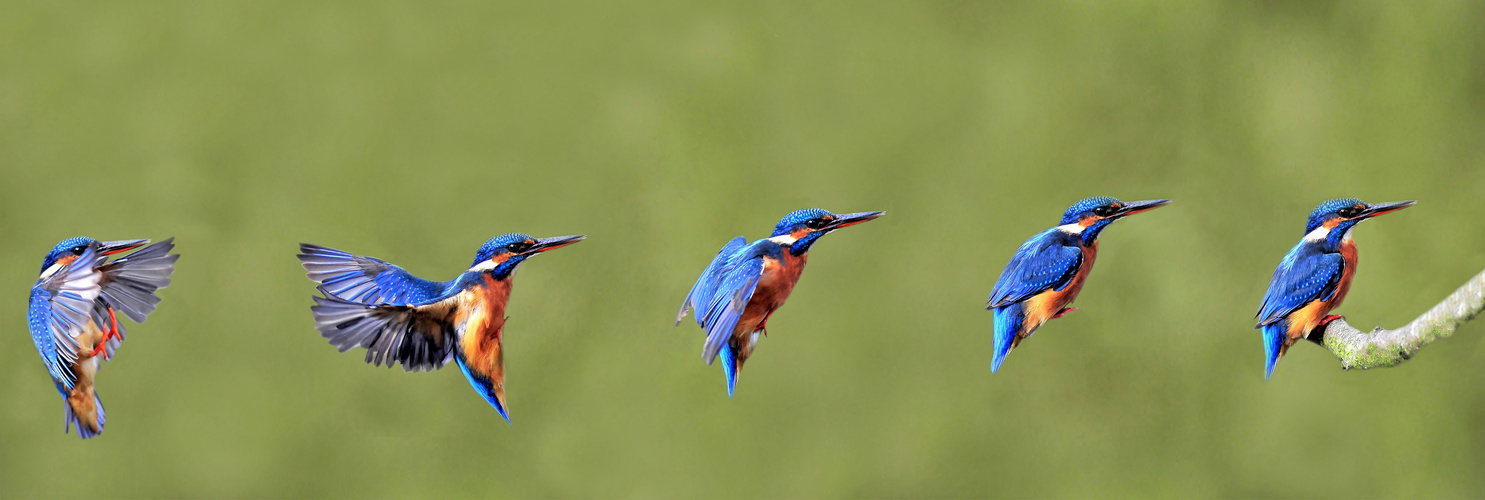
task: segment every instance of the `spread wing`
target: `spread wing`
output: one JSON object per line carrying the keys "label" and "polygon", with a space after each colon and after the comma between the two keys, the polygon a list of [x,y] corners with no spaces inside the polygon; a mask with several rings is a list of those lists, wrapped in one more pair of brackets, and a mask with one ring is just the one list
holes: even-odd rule
{"label": "spread wing", "polygon": [[987,309],[1000,307],[1025,300],[1046,290],[1060,290],[1070,282],[1082,263],[1083,251],[1074,243],[1070,245],[1055,233],[1060,231],[1055,228],[1036,235],[1021,246],[1001,274],[987,302]]}
{"label": "spread wing", "polygon": [[146,247],[97,268],[103,274],[100,281],[102,302],[137,323],[142,323],[162,300],[153,293],[169,285],[174,271],[174,264],[181,256],[169,253],[174,249],[173,237]]}
{"label": "spread wing", "polygon": [[417,305],[382,304],[370,305],[350,301],[329,293],[324,297],[314,296],[316,305],[311,308],[315,318],[317,330],[342,353],[358,347],[367,348],[366,363],[390,366],[399,362],[405,371],[426,371],[440,368],[451,360],[457,336],[452,312],[456,301],[448,299]]}
{"label": "spread wing", "polygon": [[310,279],[320,284],[320,289],[327,295],[332,295],[348,301],[366,304],[411,305],[447,298],[446,284],[422,279],[412,275],[400,267],[375,258],[359,256],[342,251],[310,244],[301,244],[299,257]]}
{"label": "spread wing", "polygon": [[726,344],[755,290],[764,268],[763,256],[766,252],[766,246],[774,243],[763,239],[750,245],[742,245],[742,237],[729,243],[707,269],[694,287],[686,302],[695,309],[697,323],[707,332],[702,357],[709,364],[713,362],[721,348]]}
{"label": "spread wing", "polygon": [[1339,254],[1321,252],[1302,242],[1286,256],[1274,273],[1271,283],[1257,315],[1260,327],[1281,321],[1295,311],[1316,300],[1328,300],[1334,296],[1345,267],[1345,261]]}
{"label": "spread wing", "polygon": [[92,309],[101,292],[99,285],[102,275],[95,269],[106,258],[91,246],[73,262],[38,282],[32,289],[28,313],[28,321],[33,340],[51,376],[70,390],[77,380],[70,367],[78,357],[81,348],[76,338],[87,327]]}

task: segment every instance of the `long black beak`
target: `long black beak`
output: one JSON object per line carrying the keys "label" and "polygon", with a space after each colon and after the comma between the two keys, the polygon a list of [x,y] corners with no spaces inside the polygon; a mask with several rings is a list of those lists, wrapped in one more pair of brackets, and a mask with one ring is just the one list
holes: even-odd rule
{"label": "long black beak", "polygon": [[872,212],[865,212],[842,214],[836,216],[824,230],[830,231],[866,222],[878,218],[886,213],[882,211],[874,211]]}
{"label": "long black beak", "polygon": [[1116,219],[1136,214],[1150,210],[1169,204],[1172,200],[1164,199],[1158,199],[1156,200],[1151,200],[1128,202],[1116,213],[1111,217]]}
{"label": "long black beak", "polygon": [[1357,218],[1364,219],[1371,218],[1400,210],[1412,206],[1417,203],[1414,199],[1409,201],[1382,203],[1380,204],[1369,205]]}
{"label": "long black beak", "polygon": [[147,239],[136,239],[134,240],[122,240],[116,241],[100,242],[99,252],[103,255],[111,255],[129,251],[144,246],[151,241]]}
{"label": "long black beak", "polygon": [[548,238],[538,239],[534,245],[524,253],[528,255],[532,255],[564,247],[586,239],[586,235],[574,235],[572,236],[563,236]]}

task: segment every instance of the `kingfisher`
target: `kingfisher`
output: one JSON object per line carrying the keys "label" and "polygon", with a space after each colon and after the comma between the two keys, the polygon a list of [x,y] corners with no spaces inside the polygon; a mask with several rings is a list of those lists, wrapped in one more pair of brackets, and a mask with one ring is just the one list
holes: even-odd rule
{"label": "kingfisher", "polygon": [[511,291],[514,274],[521,263],[538,254],[570,245],[586,238],[582,235],[539,238],[515,232],[491,238],[479,248],[470,267],[456,278],[442,283],[421,279],[399,267],[382,260],[306,243],[300,245],[299,260],[323,296],[314,297],[316,304],[311,309],[319,332],[342,353],[358,347],[367,349],[365,361],[376,366],[400,364],[408,372],[432,371],[454,361],[476,392],[510,423],[505,395],[502,341],[506,304]]}
{"label": "kingfisher", "polygon": [[[150,241],[145,239],[101,242],[88,237],[75,237],[61,241],[44,257],[40,276],[31,289],[28,312],[28,326],[34,343],[64,403],[64,435],[75,425],[81,439],[89,439],[103,432],[107,417],[94,385],[100,358],[111,359],[127,333],[117,318],[119,312],[136,323],[143,323],[161,300],[154,292],[169,285],[179,255],[169,253],[174,249],[173,238],[145,247]],[[140,248],[144,248],[109,262],[108,257]]]}
{"label": "kingfisher", "polygon": [[1260,320],[1255,328],[1262,330],[1266,357],[1265,378],[1269,378],[1276,364],[1294,343],[1341,316],[1327,315],[1347,296],[1358,262],[1358,253],[1351,234],[1355,226],[1364,220],[1413,206],[1415,201],[1368,204],[1352,197],[1321,202],[1309,215],[1303,239],[1285,255],[1274,274],[1256,317]]}
{"label": "kingfisher", "polygon": [[676,319],[677,327],[690,309],[695,311],[695,319],[706,334],[701,357],[710,365],[721,356],[729,398],[734,392],[738,372],[752,353],[761,333],[767,336],[766,325],[771,315],[784,304],[798,280],[808,259],[808,252],[820,237],[836,230],[872,220],[884,215],[882,211],[837,214],[821,209],[806,209],[792,212],[779,221],[770,237],[750,243],[740,236],[728,242],[706,268],[684,301]]}
{"label": "kingfisher", "polygon": [[992,374],[998,370],[1008,353],[1047,322],[1075,310],[1069,307],[1081,290],[1096,258],[1101,231],[1116,220],[1166,205],[1171,201],[1165,199],[1125,202],[1109,197],[1094,197],[1077,201],[1066,210],[1058,226],[1039,233],[1021,245],[999,277],[987,302],[987,309],[994,311]]}

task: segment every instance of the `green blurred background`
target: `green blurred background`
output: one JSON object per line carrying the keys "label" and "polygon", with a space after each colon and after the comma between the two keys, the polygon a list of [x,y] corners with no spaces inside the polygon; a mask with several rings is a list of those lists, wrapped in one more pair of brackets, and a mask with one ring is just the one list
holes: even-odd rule
{"label": "green blurred background", "polygon": [[[1342,312],[1358,327],[1403,325],[1485,267],[1485,35],[1482,2],[728,2],[645,1],[576,3],[190,2],[6,2],[0,9],[0,305],[0,488],[0,496],[453,497],[1286,497],[1482,497],[1485,485],[1485,321],[1472,323],[1399,368],[1347,374],[1329,352],[1299,344],[1266,383],[1253,316],[1276,262],[1300,236],[1305,213],[1326,198],[1421,199],[1419,207],[1366,224],[1357,233],[1365,265]],[[590,235],[588,241],[526,264],[511,302],[506,344],[511,427],[452,370],[413,375],[364,365],[361,353],[339,355],[311,327],[311,286],[293,256],[301,240],[385,258],[427,278],[446,279],[463,270],[485,238],[508,231]],[[58,239],[81,234],[105,239],[177,236],[182,259],[162,305],[98,377],[109,418],[106,434],[88,443],[62,433],[62,407],[27,336],[22,307],[43,255]],[[786,211],[817,206],[839,211],[888,210],[886,218],[829,236],[728,400],[720,368],[700,361],[701,330],[670,325],[677,306],[713,253],[732,236],[763,237]],[[1047,326],[990,375],[990,316],[981,305],[1011,252],[1077,198],[1175,198],[1175,205],[1113,226],[1078,312]]]}

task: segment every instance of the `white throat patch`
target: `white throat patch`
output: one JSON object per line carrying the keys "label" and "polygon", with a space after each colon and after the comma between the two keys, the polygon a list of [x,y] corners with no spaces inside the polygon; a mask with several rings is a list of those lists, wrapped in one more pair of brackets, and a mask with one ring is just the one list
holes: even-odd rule
{"label": "white throat patch", "polygon": [[63,266],[60,264],[54,264],[48,268],[40,275],[39,279],[42,280],[48,279],[61,269]]}
{"label": "white throat patch", "polygon": [[1322,241],[1326,239],[1330,233],[1331,229],[1322,225],[1304,236],[1304,240],[1312,242]]}
{"label": "white throat patch", "polygon": [[1087,228],[1081,224],[1075,223],[1059,225],[1056,229],[1066,233],[1073,234],[1080,234]]}
{"label": "white throat patch", "polygon": [[791,245],[798,240],[792,236],[788,234],[783,235],[777,236],[769,238],[768,240],[778,244],[787,246]]}
{"label": "white throat patch", "polygon": [[494,262],[490,260],[485,260],[476,265],[469,268],[469,272],[485,272],[494,270],[498,265]]}

